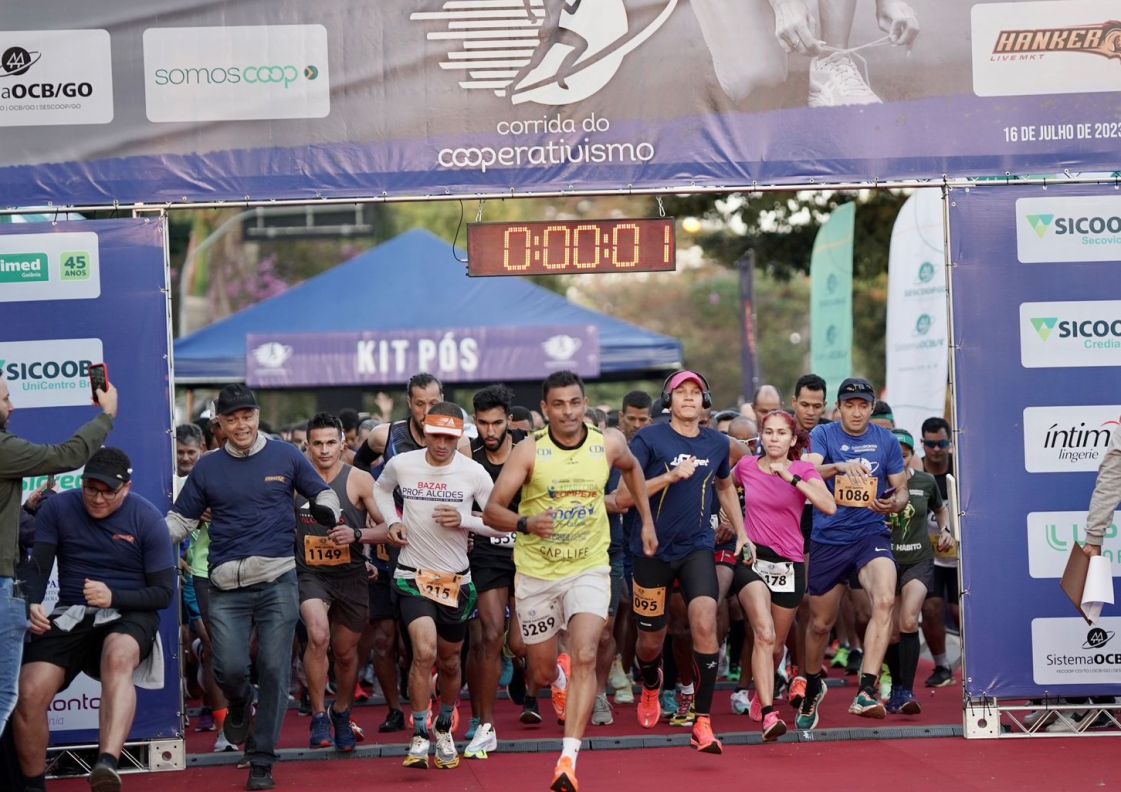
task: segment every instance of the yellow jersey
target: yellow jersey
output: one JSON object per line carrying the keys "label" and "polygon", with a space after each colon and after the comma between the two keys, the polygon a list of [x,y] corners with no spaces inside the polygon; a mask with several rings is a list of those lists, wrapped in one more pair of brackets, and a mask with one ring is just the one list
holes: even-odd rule
{"label": "yellow jersey", "polygon": [[515,545],[514,560],[518,572],[534,578],[552,580],[567,578],[592,569],[609,567],[610,528],[604,500],[604,491],[609,474],[605,440],[599,429],[589,428],[580,446],[569,448],[559,445],[545,428],[534,433],[536,452],[532,475],[521,491],[519,515],[529,517],[552,510],[555,530],[548,540],[531,534],[519,536]]}

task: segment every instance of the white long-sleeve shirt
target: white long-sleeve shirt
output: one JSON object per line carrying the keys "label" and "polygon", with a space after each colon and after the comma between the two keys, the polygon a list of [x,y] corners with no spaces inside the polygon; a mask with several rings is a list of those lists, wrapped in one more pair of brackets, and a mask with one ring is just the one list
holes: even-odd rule
{"label": "white long-sleeve shirt", "polygon": [[1114,430],[1110,446],[1100,465],[1098,477],[1090,502],[1087,520],[1086,537],[1087,544],[1100,546],[1103,542],[1105,530],[1110,526],[1121,498],[1121,427]]}

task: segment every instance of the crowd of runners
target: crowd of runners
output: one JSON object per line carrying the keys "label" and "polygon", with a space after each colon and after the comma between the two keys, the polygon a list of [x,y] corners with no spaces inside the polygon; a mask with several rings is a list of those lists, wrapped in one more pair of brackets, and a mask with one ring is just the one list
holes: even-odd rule
{"label": "crowd of runners", "polygon": [[[281,435],[262,432],[255,396],[242,386],[227,386],[209,417],[176,430],[179,494],[167,519],[174,539],[183,539],[185,643],[192,647],[188,686],[205,704],[192,728],[216,732],[214,751],[243,749],[249,789],[270,789],[279,731],[290,694],[309,718],[309,747],[351,752],[365,736],[351,706],[378,690],[388,709],[378,731],[403,733],[405,767],[448,769],[499,750],[494,713],[503,690],[524,724],[541,723],[544,708],[564,726],[563,749],[553,772],[552,789],[577,790],[576,763],[586,729],[627,717],[648,729],[661,722],[691,730],[691,747],[709,755],[723,752],[711,719],[718,678],[733,681],[732,710],[758,723],[764,740],[817,726],[829,666],[860,678],[849,712],[868,719],[922,711],[914,695],[920,623],[936,664],[927,687],[952,683],[942,614],[957,615],[956,548],[948,523],[946,476],[952,472],[949,425],[937,416],[923,423],[918,444],[864,379],[846,379],[833,391],[815,374],[798,379],[786,410],[778,388],[764,386],[740,409],[715,411],[704,375],[679,370],[654,394],[630,391],[617,409],[590,407],[578,375],[558,371],[543,382],[539,410],[515,405],[513,391],[500,383],[480,389],[464,407],[445,401],[440,381],[423,373],[407,383],[408,417],[392,422],[323,413]],[[246,475],[237,465],[280,445],[299,448],[308,469],[285,477]],[[293,552],[280,552],[256,525],[269,489],[283,490],[292,514],[281,535]],[[320,485],[300,481],[313,471]]]}

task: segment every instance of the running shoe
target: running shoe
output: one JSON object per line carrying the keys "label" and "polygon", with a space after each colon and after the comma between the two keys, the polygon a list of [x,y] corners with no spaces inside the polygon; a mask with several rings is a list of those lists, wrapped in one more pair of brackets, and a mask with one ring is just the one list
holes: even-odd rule
{"label": "running shoe", "polygon": [[404,730],[405,726],[405,717],[403,711],[396,709],[390,709],[384,721],[378,728],[379,733],[389,733]]}
{"label": "running shoe", "polygon": [[787,727],[785,723],[779,716],[777,712],[772,711],[763,716],[762,737],[764,742],[771,742],[776,740],[787,732]]}
{"label": "running shoe", "polygon": [[414,734],[404,760],[403,766],[418,769],[428,769],[428,760],[430,745],[429,739],[419,734]]}
{"label": "running shoe", "polygon": [[748,714],[751,704],[751,696],[747,690],[736,690],[731,695],[730,699],[732,712],[739,715]]}
{"label": "running shoe", "polygon": [[677,695],[675,690],[663,690],[660,695],[661,719],[668,721],[677,711]]}
{"label": "running shoe", "polygon": [[499,684],[500,687],[507,687],[511,682],[513,674],[513,664],[511,658],[503,654],[501,658],[502,670],[500,675]]}
{"label": "running shoe", "polygon": [[613,716],[612,709],[605,693],[601,693],[596,696],[591,721],[592,725],[612,725],[614,721]]}
{"label": "running shoe", "polygon": [[310,723],[310,727],[309,748],[316,749],[329,747],[333,744],[331,736],[331,723],[326,713],[315,714]]}
{"label": "running shoe", "polygon": [[469,740],[469,741],[473,739],[481,723],[480,717],[472,717],[468,728],[465,734],[465,739]]}
{"label": "running shoe", "polygon": [[260,765],[251,765],[248,780],[244,789],[253,791],[268,790],[275,788],[275,782],[272,776],[271,767]]}
{"label": "running shoe", "polygon": [[916,715],[921,714],[922,710],[921,705],[914,695],[913,692],[904,688],[898,688],[899,694],[899,707],[898,712],[907,715]]}
{"label": "running shoe", "polygon": [[224,733],[218,732],[212,751],[216,753],[232,752],[236,750],[236,746],[232,745],[225,737]]}
{"label": "running shoe", "polygon": [[484,760],[488,758],[488,753],[497,750],[497,738],[493,726],[489,723],[484,723],[479,725],[464,752],[464,756],[469,759],[479,759]]}
{"label": "running shoe", "polygon": [[309,695],[306,690],[300,696],[298,707],[298,716],[308,716],[312,714],[311,705]]}
{"label": "running shoe", "polygon": [[458,766],[460,759],[451,731],[442,731],[436,730],[435,763],[437,769],[452,769]]}
{"label": "running shoe", "polygon": [[850,105],[864,105],[881,103],[881,99],[871,90],[866,79],[850,55],[840,52],[836,52],[824,57],[813,58],[810,63],[809,76],[809,96],[808,103],[810,107],[828,107]]}
{"label": "running shoe", "polygon": [[662,708],[659,702],[660,690],[663,675],[659,669],[659,687],[649,691],[643,684],[640,698],[636,708],[636,712],[639,724],[644,728],[653,728],[658,722],[661,716]]}
{"label": "running shoe", "polygon": [[364,689],[360,683],[356,680],[353,695],[353,701],[360,703],[368,701],[370,697],[369,693]]}
{"label": "running shoe", "polygon": [[854,649],[849,651],[848,661],[845,670],[846,675],[857,675],[861,672],[863,657],[863,651],[858,649]]}
{"label": "running shoe", "polygon": [[333,743],[336,750],[343,753],[348,753],[356,750],[357,738],[353,730],[350,709],[343,712],[336,712],[333,707],[329,709],[329,714],[332,730],[334,734]]}
{"label": "running shoe", "polygon": [[228,705],[227,716],[223,724],[223,732],[231,744],[238,745],[243,744],[247,738],[250,728],[250,724],[252,717],[252,700],[235,701],[231,700]]}
{"label": "running shoe", "polygon": [[629,689],[631,686],[631,680],[625,672],[622,667],[620,656],[617,654],[610,667],[608,679],[608,684],[613,690],[617,691],[625,688]]}
{"label": "running shoe", "polygon": [[710,718],[706,715],[701,715],[696,717],[695,723],[693,724],[690,745],[699,752],[714,754],[722,754],[722,743],[713,735]]}
{"label": "running shoe", "polygon": [[121,788],[121,780],[118,770],[108,764],[96,762],[91,770],[87,780],[92,792],[118,792]]}
{"label": "running shoe", "polygon": [[536,698],[527,695],[523,703],[523,710],[520,717],[520,722],[526,725],[533,725],[540,724],[543,720],[539,710],[538,702]]}
{"label": "running shoe", "polygon": [[810,696],[808,690],[794,724],[798,730],[812,730],[818,725],[820,715],[819,711],[820,705],[826,694],[827,688],[823,680],[818,679],[817,684],[817,689],[814,695]]}
{"label": "running shoe", "polygon": [[879,691],[881,700],[888,700],[895,688],[890,672],[885,664],[881,670],[880,681],[880,687]]}
{"label": "running shoe", "polygon": [[727,673],[726,678],[729,682],[739,683],[742,677],[742,672],[740,666],[730,666]]}
{"label": "running shoe", "polygon": [[550,788],[554,792],[579,792],[579,786],[575,774],[575,763],[571,758],[562,756],[558,761],[554,773],[554,778]]}
{"label": "running shoe", "polygon": [[935,688],[947,686],[953,683],[953,675],[951,669],[943,666],[936,666],[932,674],[925,680],[925,686]]}
{"label": "running shoe", "polygon": [[845,668],[847,665],[850,652],[850,648],[843,645],[838,647],[830,664],[834,668]]}
{"label": "running shoe", "polygon": [[354,733],[356,741],[360,743],[364,742],[366,738],[365,732],[363,728],[359,726],[357,722],[351,719],[349,724],[352,732]]}
{"label": "running shoe", "polygon": [[212,711],[208,708],[203,708],[199,714],[197,724],[195,728],[195,732],[212,732],[216,730],[216,726]]}
{"label": "running shoe", "polygon": [[849,713],[863,717],[877,719],[883,719],[885,716],[885,707],[878,699],[862,690],[857,695],[854,699],[848,710]]}
{"label": "running shoe", "polygon": [[748,713],[750,719],[755,722],[759,722],[763,721],[762,706],[760,697],[757,693],[751,700]]}
{"label": "running shoe", "polygon": [[677,709],[669,721],[669,725],[673,727],[691,727],[695,722],[697,717],[694,704],[695,694],[678,693],[677,700]]}
{"label": "running shoe", "polygon": [[806,678],[800,675],[795,677],[790,684],[788,695],[788,699],[794,710],[799,708],[805,696],[806,688]]}
{"label": "running shoe", "polygon": [[558,689],[555,685],[551,686],[551,700],[558,723],[563,724],[565,720],[567,695],[567,683],[570,676],[571,668],[570,657],[565,653],[561,653],[557,659],[557,664],[564,674],[566,678],[566,688],[563,690]]}
{"label": "running shoe", "polygon": [[635,697],[632,685],[628,684],[614,690],[614,702],[618,705],[627,705],[635,703]]}

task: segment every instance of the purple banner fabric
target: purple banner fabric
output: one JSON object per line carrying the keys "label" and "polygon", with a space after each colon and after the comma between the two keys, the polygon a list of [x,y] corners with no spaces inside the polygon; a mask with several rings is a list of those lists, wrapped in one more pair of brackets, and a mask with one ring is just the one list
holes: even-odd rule
{"label": "purple banner fabric", "polygon": [[443,380],[463,383],[542,379],[556,370],[572,370],[586,378],[598,378],[600,371],[598,329],[594,326],[558,326],[498,327],[465,327],[446,329],[342,333],[248,335],[246,342],[246,381],[251,387],[277,388],[399,384],[418,372],[427,372]]}
{"label": "purple banner fabric", "polygon": [[[1121,397],[1116,386],[1121,357],[1121,282],[1121,197],[1114,189],[1059,185],[1043,188],[988,186],[950,192],[951,283],[957,388],[955,465],[960,489],[962,605],[965,691],[971,699],[1121,694],[1121,621],[1116,607],[1107,604],[1097,625],[1087,624],[1058,585],[1071,550],[1085,541],[1087,512],[1098,468],[1121,424]],[[1119,570],[1118,514],[1106,529],[1102,554]]]}
{"label": "purple banner fabric", "polygon": [[[784,2],[779,21],[766,0],[509,0],[499,3],[242,0],[117,1],[108,18],[97,4],[70,0],[0,4],[0,129],[0,195],[12,206],[289,199],[430,197],[641,188],[749,188],[755,185],[1030,174],[1114,169],[1120,129],[1116,116],[1121,28],[1114,7],[1103,0],[1041,0],[1015,3],[944,0],[851,4]],[[813,42],[815,26],[830,39]]]}

